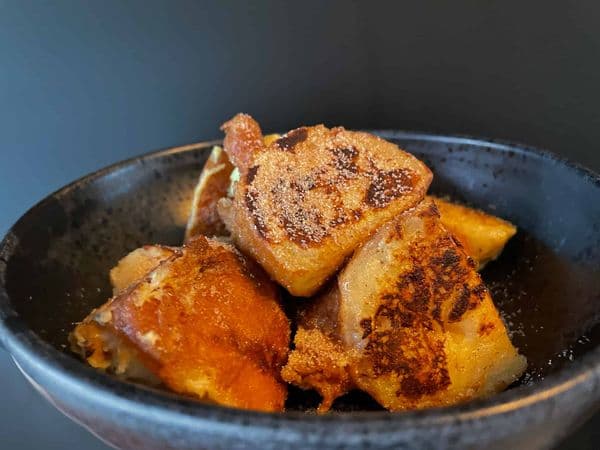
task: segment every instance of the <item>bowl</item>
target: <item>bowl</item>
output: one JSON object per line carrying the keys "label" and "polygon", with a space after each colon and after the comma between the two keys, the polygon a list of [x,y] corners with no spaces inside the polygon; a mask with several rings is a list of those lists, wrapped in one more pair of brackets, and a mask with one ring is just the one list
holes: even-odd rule
{"label": "bowl", "polygon": [[0,245],[0,340],[30,383],[58,409],[108,443],[119,448],[173,449],[264,448],[550,448],[597,410],[600,404],[600,331],[600,176],[549,153],[515,144],[487,140],[395,131],[374,131],[424,160],[434,172],[433,193],[450,197],[512,221],[520,229],[498,260],[488,265],[483,274],[511,332],[513,342],[530,360],[526,374],[506,391],[492,397],[450,407],[395,413],[380,410],[369,397],[355,393],[340,398],[331,414],[315,415],[316,395],[291,389],[286,413],[271,414],[225,408],[135,384],[95,371],[69,352],[67,337],[74,324],[111,295],[107,271],[126,253],[146,243],[178,245],[181,241],[194,186],[213,141],[163,150],[122,162],[84,177],[54,193],[32,208],[12,227]]}

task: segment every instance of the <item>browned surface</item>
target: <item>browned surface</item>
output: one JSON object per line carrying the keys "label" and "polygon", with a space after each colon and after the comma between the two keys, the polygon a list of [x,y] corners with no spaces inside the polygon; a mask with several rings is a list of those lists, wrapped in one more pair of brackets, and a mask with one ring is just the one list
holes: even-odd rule
{"label": "browned surface", "polygon": [[199,180],[194,192],[189,219],[186,227],[185,238],[186,243],[192,238],[200,235],[211,236],[223,236],[228,234],[226,229],[218,214],[217,207],[218,200],[226,195],[230,184],[230,175],[233,167],[222,147],[214,147],[202,170]]}
{"label": "browned surface", "polygon": [[136,351],[135,357],[169,388],[175,391],[229,406],[266,411],[279,411],[283,409],[287,391],[286,386],[280,381],[279,372],[287,357],[289,342],[289,323],[280,306],[276,287],[259,268],[251,264],[227,244],[201,237],[194,240],[151,272],[139,282],[115,297],[102,307],[92,312],[75,331],[73,341],[86,355],[97,355],[93,365],[102,368],[102,361],[98,361],[98,346],[115,351],[105,337],[85,340],[86,336],[98,336],[98,325],[119,343]]}
{"label": "browned surface", "polygon": [[[440,222],[438,212],[433,203],[427,200],[386,225],[358,250],[338,277],[334,290],[317,299],[306,310],[299,324],[300,343],[291,354],[283,373],[285,379],[305,388],[315,388],[324,395],[323,411],[331,402],[333,397],[352,387],[357,387],[369,393],[383,406],[391,410],[398,410],[449,405],[492,394],[503,389],[525,370],[525,360],[511,344],[505,328],[487,291],[475,269],[474,264]],[[339,367],[351,380],[339,383]]]}
{"label": "browned surface", "polygon": [[[360,243],[381,225],[422,199],[433,176],[425,165],[393,144],[366,133],[348,131],[340,127],[329,129],[321,125],[293,130],[266,146],[257,145],[257,125],[248,115],[238,115],[223,126],[226,132],[225,150],[231,157],[241,160],[240,175],[233,201],[224,198],[219,204],[219,212],[238,246],[257,260],[271,276],[296,296],[309,296],[318,290]],[[242,150],[250,153],[245,160],[238,157]]]}
{"label": "browned surface", "polygon": [[467,253],[473,258],[480,269],[488,262],[496,258],[501,252],[508,241],[517,231],[516,227],[507,221],[475,209],[434,197],[429,197],[434,200],[439,210],[443,224],[461,243]]}
{"label": "browned surface", "polygon": [[330,408],[333,401],[351,389],[353,385],[348,369],[353,354],[346,350],[339,337],[339,322],[338,318],[339,302],[339,291],[334,284],[327,293],[315,301],[309,299],[299,315],[297,331],[294,340],[295,350],[290,353],[288,361],[281,373],[284,380],[305,389],[315,389],[320,393],[323,399],[319,408],[319,412],[326,412]]}
{"label": "browned surface", "polygon": [[[218,146],[214,146],[203,168],[195,189],[185,235],[186,242],[192,238],[201,235],[210,236],[228,236],[228,232],[218,213],[217,204],[220,199],[227,196],[232,182],[231,175],[234,168],[225,152]],[[263,137],[264,145],[268,145],[280,137],[276,134],[271,134]]]}
{"label": "browned surface", "polygon": [[251,159],[254,153],[263,147],[263,136],[259,124],[248,115],[240,113],[230,120],[221,126],[221,130],[225,132],[224,147],[233,165],[239,169],[242,174],[245,174],[251,163]]}

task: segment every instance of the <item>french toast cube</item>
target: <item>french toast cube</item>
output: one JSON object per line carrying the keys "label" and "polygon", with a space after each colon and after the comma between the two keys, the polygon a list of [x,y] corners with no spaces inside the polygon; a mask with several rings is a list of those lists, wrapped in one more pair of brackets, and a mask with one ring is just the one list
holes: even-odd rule
{"label": "french toast cube", "polygon": [[479,269],[483,268],[486,264],[499,256],[507,242],[516,234],[517,230],[515,226],[507,221],[476,209],[465,206],[436,197],[430,197],[436,204],[441,216],[442,223],[460,242],[469,256],[471,256],[477,264]]}
{"label": "french toast cube", "polygon": [[526,360],[511,343],[505,326],[471,259],[443,225],[434,202],[428,199],[385,225],[357,251],[325,292],[301,307],[294,349],[281,373],[285,380],[305,389],[316,389],[323,397],[319,412],[327,411],[336,397],[352,389],[360,389],[368,393],[384,407],[393,411],[452,405],[499,392],[519,377],[526,368]]}
{"label": "french toast cube", "polygon": [[271,277],[296,296],[310,296],[320,289],[357,247],[382,225],[405,210],[414,206],[424,197],[432,178],[430,170],[414,156],[399,149],[396,145],[368,133],[348,131],[340,127],[329,129],[322,125],[294,129],[265,147],[259,126],[249,115],[239,114],[222,126],[225,133],[224,148],[240,174],[232,199],[221,199],[218,205],[219,213],[238,247],[258,261]]}
{"label": "french toast cube", "polygon": [[[176,392],[203,400],[228,406],[263,411],[283,411],[288,387],[280,380],[280,370],[286,359],[289,348],[290,325],[279,302],[278,290],[262,270],[229,245],[216,240],[198,237],[182,248],[172,249],[174,253],[149,272],[93,312],[81,323],[77,325],[70,338],[73,350],[80,354],[90,365],[128,379],[166,387]],[[135,258],[142,258],[144,253],[139,253]]]}

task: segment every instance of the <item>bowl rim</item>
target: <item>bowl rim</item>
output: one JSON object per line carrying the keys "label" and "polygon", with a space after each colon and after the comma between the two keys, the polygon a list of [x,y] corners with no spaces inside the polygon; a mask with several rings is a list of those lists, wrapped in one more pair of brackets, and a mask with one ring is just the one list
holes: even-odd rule
{"label": "bowl rim", "polygon": [[[398,412],[372,411],[331,412],[322,416],[299,411],[272,413],[245,410],[204,403],[175,394],[128,382],[95,370],[72,356],[58,350],[32,331],[11,305],[10,298],[5,287],[6,270],[11,254],[19,244],[14,230],[27,221],[29,216],[52,199],[67,195],[70,191],[111,173],[154,159],[196,150],[206,150],[221,143],[221,140],[211,140],[149,152],[112,164],[82,177],[55,191],[33,206],[11,227],[0,244],[0,341],[16,362],[40,371],[70,390],[109,407],[123,408],[133,414],[147,414],[151,411],[160,413],[161,421],[167,420],[171,423],[198,423],[227,425],[232,424],[273,429],[284,425],[288,428],[310,428],[324,424],[345,424],[358,431],[368,429],[371,433],[379,424],[386,425],[392,420],[396,426],[392,433],[406,427],[440,426],[505,414],[550,400],[565,392],[587,385],[590,380],[600,380],[600,346],[595,347],[569,365],[531,385],[516,387],[488,398],[475,400],[465,404],[436,408]],[[448,135],[386,129],[367,131],[388,139],[440,142],[450,144],[464,144],[548,160],[565,166],[600,189],[600,175],[585,167],[548,151],[508,141],[460,135]]]}

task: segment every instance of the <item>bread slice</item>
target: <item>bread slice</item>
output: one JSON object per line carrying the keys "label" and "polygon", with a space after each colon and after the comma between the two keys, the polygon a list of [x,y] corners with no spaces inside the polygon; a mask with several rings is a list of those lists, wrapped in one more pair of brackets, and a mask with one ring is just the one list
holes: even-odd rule
{"label": "bread slice", "polygon": [[230,177],[233,167],[225,153],[220,146],[214,146],[209,157],[206,161],[199,178],[198,183],[195,188],[189,217],[185,232],[185,242],[197,236],[204,235],[209,237],[226,235],[227,231],[223,223],[218,214],[217,207],[218,200],[226,195],[231,182]]}
{"label": "bread slice", "polygon": [[[220,146],[214,146],[202,170],[195,188],[189,217],[185,232],[185,242],[197,236],[204,235],[209,237],[216,236],[225,237],[229,234],[217,211],[217,202],[222,198],[227,196],[231,190],[237,174],[227,155]],[[277,134],[271,134],[263,137],[263,145],[268,145],[281,136]]]}
{"label": "bread slice", "polygon": [[[305,388],[316,388],[325,398],[320,410],[326,410],[336,396],[352,388],[358,388],[370,394],[383,406],[392,411],[450,405],[499,392],[519,377],[525,369],[526,361],[511,344],[507,331],[472,261],[461,246],[442,224],[437,209],[431,200],[426,200],[384,226],[356,252],[328,292],[320,297],[301,315],[296,346],[282,372],[284,379]],[[334,363],[321,356],[325,352]]]}
{"label": "bread slice", "polygon": [[174,249],[173,254],[135,283],[92,312],[71,334],[72,347],[93,366],[129,379],[164,385],[173,391],[227,406],[264,411],[282,411],[288,390],[278,374],[288,355],[290,325],[280,305],[277,288],[259,267],[247,260],[232,247],[216,240],[199,237],[180,249]]}
{"label": "bread slice", "polygon": [[442,223],[461,243],[466,251],[475,261],[479,269],[483,268],[487,263],[497,258],[510,238],[514,236],[517,230],[515,226],[509,222],[476,209],[471,208],[436,197],[429,197],[434,200],[440,213]]}
{"label": "bread slice", "polygon": [[348,131],[340,127],[329,129],[322,125],[294,129],[265,147],[259,125],[249,116],[240,114],[222,126],[225,131],[224,148],[240,175],[232,200],[222,199],[219,203],[219,212],[237,245],[256,259],[275,280],[295,296],[311,296],[336,272],[348,256],[379,227],[405,210],[415,205],[423,198],[432,178],[430,170],[415,157],[401,150],[394,144],[367,133]]}

